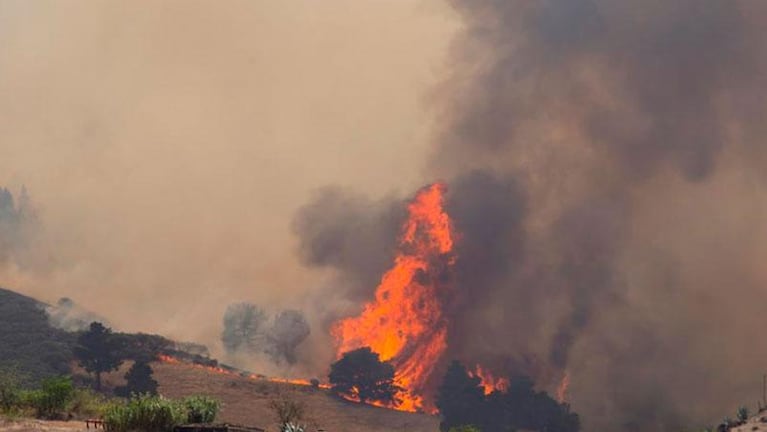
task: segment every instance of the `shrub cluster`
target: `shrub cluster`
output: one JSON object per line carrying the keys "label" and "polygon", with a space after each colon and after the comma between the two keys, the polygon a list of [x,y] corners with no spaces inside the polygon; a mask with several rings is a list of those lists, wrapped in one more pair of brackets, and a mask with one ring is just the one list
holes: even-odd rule
{"label": "shrub cluster", "polygon": [[45,419],[54,419],[92,417],[101,415],[105,402],[103,397],[89,390],[75,388],[70,378],[65,376],[51,377],[43,380],[38,389],[24,389],[21,385],[22,380],[9,371],[0,372],[0,413],[7,415],[32,416]]}
{"label": "shrub cluster", "polygon": [[104,414],[105,429],[116,432],[125,432],[137,430],[149,432],[161,432],[172,431],[175,426],[186,423],[210,423],[214,421],[220,406],[217,400],[203,396],[194,396],[179,400],[166,399],[160,396],[144,395],[136,395],[123,404],[114,404],[107,408]]}

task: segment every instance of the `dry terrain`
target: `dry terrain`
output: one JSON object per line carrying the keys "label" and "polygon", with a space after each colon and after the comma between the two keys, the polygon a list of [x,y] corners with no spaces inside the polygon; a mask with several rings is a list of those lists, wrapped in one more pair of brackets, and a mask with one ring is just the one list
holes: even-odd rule
{"label": "dry terrain", "polygon": [[[325,390],[304,386],[271,382],[218,373],[187,364],[153,363],[154,375],[159,384],[159,391],[164,396],[174,398],[197,394],[207,394],[223,402],[219,420],[230,423],[257,426],[272,432],[278,431],[278,424],[269,404],[273,399],[288,398],[306,405],[306,418],[304,422],[309,426],[308,431],[324,430],[328,432],[438,432],[439,418],[427,415],[407,413],[355,404],[336,399]],[[22,431],[69,432],[86,431],[84,422],[51,422],[32,420],[0,421],[0,432]],[[123,375],[129,366],[125,364],[120,370],[105,377],[104,382],[107,387],[121,384]]]}
{"label": "dry terrain", "polygon": [[223,404],[220,419],[227,422],[258,426],[271,431],[278,431],[277,423],[269,404],[272,399],[287,398],[304,403],[306,407],[306,423],[310,425],[309,430],[323,429],[329,432],[401,432],[433,432],[438,431],[439,418],[428,415],[407,413],[355,404],[339,400],[333,397],[325,390],[310,387],[256,380],[238,376],[221,374],[183,364],[154,363],[155,378],[160,384],[159,392],[164,395],[172,398],[195,394],[207,394],[219,399]]}

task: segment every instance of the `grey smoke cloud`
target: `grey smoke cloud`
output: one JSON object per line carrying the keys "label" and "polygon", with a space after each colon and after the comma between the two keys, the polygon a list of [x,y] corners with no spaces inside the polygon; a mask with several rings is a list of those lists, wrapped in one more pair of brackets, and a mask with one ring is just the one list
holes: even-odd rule
{"label": "grey smoke cloud", "polygon": [[[764,146],[766,108],[755,100],[764,100],[767,8],[760,2],[677,1],[621,2],[593,0],[527,2],[450,0],[464,25],[453,43],[446,77],[434,92],[436,119],[434,144],[426,173],[449,184],[448,208],[462,237],[458,243],[449,355],[468,362],[483,362],[502,372],[530,372],[541,386],[552,390],[566,368],[572,376],[572,402],[589,430],[673,430],[715,421],[758,395],[754,391],[767,352],[749,342],[760,337],[752,314],[760,314],[754,303],[765,299],[765,245]],[[341,225],[301,238],[304,243],[328,236],[321,245],[351,236]],[[373,270],[372,259],[335,268],[345,275]],[[388,235],[383,228],[380,234],[366,234],[370,240]],[[339,216],[354,219],[354,210]]]}

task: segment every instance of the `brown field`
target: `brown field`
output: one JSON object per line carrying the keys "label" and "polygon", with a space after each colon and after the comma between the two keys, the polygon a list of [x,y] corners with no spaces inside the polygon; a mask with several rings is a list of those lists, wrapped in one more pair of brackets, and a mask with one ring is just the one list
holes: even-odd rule
{"label": "brown field", "polygon": [[[279,432],[277,419],[269,406],[271,400],[285,398],[305,404],[306,409],[304,422],[308,427],[306,432],[313,432],[320,429],[330,432],[438,432],[439,418],[429,415],[408,413],[356,404],[339,400],[329,394],[327,390],[297,385],[278,383],[218,373],[187,364],[153,363],[154,377],[159,382],[159,391],[163,396],[175,398],[198,394],[209,395],[223,402],[218,421],[260,427],[270,432]],[[78,421],[0,420],[0,432],[24,431],[59,432],[86,431],[84,423]],[[104,376],[104,385],[108,388],[123,384],[122,377],[131,364],[126,363],[116,372]]]}
{"label": "brown field", "polygon": [[271,399],[288,398],[304,403],[306,407],[306,422],[309,426],[309,431],[320,429],[330,432],[357,432],[361,431],[378,432],[438,432],[439,418],[430,415],[407,413],[380,408],[364,406],[339,400],[333,397],[325,390],[304,386],[269,382],[232,375],[221,374],[183,364],[153,363],[155,379],[160,383],[159,392],[165,396],[173,398],[197,394],[206,394],[214,397],[222,402],[220,421],[257,426],[272,431],[278,431],[278,424],[269,406]]}

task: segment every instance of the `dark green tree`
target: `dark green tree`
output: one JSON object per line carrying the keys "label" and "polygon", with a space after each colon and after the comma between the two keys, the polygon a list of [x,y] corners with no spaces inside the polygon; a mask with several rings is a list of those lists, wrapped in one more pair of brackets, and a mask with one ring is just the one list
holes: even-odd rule
{"label": "dark green tree", "polygon": [[478,378],[471,376],[459,362],[453,362],[449,367],[438,392],[436,403],[442,417],[440,427],[443,432],[464,425],[472,425],[483,431],[500,431],[531,430],[551,432],[577,432],[581,426],[577,414],[570,412],[568,405],[559,403],[544,392],[536,392],[533,380],[526,376],[513,376],[506,391],[494,391],[486,396]]}
{"label": "dark green tree", "polygon": [[122,363],[120,343],[114,336],[110,330],[98,322],[92,322],[88,331],[82,333],[78,338],[74,351],[75,357],[79,360],[79,365],[89,372],[94,374],[96,382],[96,390],[101,390],[101,374],[105,372],[116,370]]}
{"label": "dark green tree", "polygon": [[126,385],[116,389],[116,393],[120,396],[128,397],[134,394],[138,395],[142,394],[157,395],[157,389],[158,385],[157,381],[152,378],[153,371],[147,362],[143,361],[136,361],[125,375]]}
{"label": "dark green tree", "polygon": [[394,367],[388,362],[382,362],[378,354],[373,352],[368,346],[344,354],[341,359],[331,365],[329,380],[332,386],[332,391],[338,395],[357,399],[361,402],[376,401],[387,403],[394,403],[399,389],[394,383]]}
{"label": "dark green tree", "polygon": [[455,427],[466,425],[479,424],[485,396],[478,377],[472,377],[461,363],[453,361],[449,366],[438,392],[436,405],[442,415],[442,421],[439,428],[443,431],[447,431]]}

